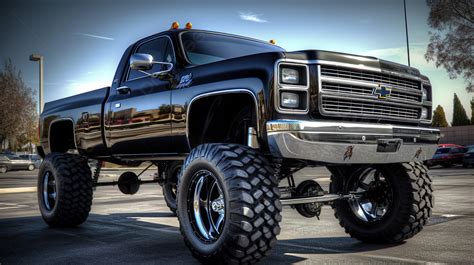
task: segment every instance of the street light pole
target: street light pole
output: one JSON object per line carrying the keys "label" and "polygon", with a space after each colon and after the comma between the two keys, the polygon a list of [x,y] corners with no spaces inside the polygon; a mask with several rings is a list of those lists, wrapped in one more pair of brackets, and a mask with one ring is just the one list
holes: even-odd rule
{"label": "street light pole", "polygon": [[29,57],[30,61],[38,61],[39,63],[39,113],[41,114],[43,110],[44,102],[43,95],[44,97],[43,82],[43,55],[33,54]]}

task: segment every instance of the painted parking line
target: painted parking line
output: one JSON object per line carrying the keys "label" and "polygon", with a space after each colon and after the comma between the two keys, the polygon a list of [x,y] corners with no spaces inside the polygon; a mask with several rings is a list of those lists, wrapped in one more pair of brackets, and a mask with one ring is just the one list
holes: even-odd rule
{"label": "painted parking line", "polygon": [[21,193],[36,192],[37,188],[35,187],[19,187],[15,188],[0,188],[0,194],[8,194]]}
{"label": "painted parking line", "polygon": [[0,210],[13,209],[24,208],[29,206],[27,205],[18,204],[12,203],[0,203]]}
{"label": "painted parking line", "polygon": [[362,253],[351,253],[344,250],[335,249],[331,248],[314,246],[301,245],[299,244],[283,242],[278,242],[277,244],[281,246],[284,246],[292,248],[297,248],[313,250],[318,251],[330,252],[334,253],[351,255],[356,256],[382,260],[398,262],[399,263],[425,264],[431,263],[427,261],[405,258],[396,257],[383,255],[370,254]]}

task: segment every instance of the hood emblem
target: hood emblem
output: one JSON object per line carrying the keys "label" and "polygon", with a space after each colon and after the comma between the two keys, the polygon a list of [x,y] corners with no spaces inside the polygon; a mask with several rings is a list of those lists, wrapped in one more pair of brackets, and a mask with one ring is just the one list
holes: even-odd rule
{"label": "hood emblem", "polygon": [[379,100],[380,99],[386,99],[390,97],[392,88],[382,85],[378,85],[378,87],[374,88],[372,94],[377,96]]}

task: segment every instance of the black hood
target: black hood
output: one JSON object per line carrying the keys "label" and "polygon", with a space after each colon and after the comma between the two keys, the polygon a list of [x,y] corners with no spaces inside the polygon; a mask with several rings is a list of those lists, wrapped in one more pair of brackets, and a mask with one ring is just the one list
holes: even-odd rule
{"label": "black hood", "polygon": [[305,60],[310,60],[308,61],[316,60],[332,62],[337,62],[346,64],[357,65],[362,65],[368,67],[380,69],[384,72],[394,72],[401,73],[414,76],[420,76],[420,73],[418,69],[400,64],[379,59],[374,57],[357,55],[351,54],[327,51],[315,50],[302,50],[304,51],[286,52],[285,54],[286,58],[290,59]]}

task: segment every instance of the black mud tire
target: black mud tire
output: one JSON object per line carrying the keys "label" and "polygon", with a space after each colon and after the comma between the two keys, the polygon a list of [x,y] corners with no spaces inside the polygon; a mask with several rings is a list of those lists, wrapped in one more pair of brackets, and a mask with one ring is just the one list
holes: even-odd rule
{"label": "black mud tire", "polygon": [[[75,227],[87,220],[91,208],[93,195],[93,182],[90,169],[87,163],[87,159],[82,156],[64,153],[51,153],[46,156],[39,170],[37,191],[39,207],[42,217],[47,224],[52,227]],[[55,180],[56,198],[54,206],[47,207],[43,196],[43,184],[46,174],[52,174]]]}
{"label": "black mud tire", "polygon": [[165,202],[170,210],[176,215],[177,207],[177,201],[176,199],[178,175],[182,167],[183,161],[172,161],[168,166],[166,170],[165,176],[165,180],[163,184],[162,190]]}
{"label": "black mud tire", "polygon": [[[384,176],[390,180],[392,187],[394,205],[387,217],[376,223],[365,222],[361,220],[354,214],[347,201],[337,201],[332,205],[335,211],[335,215],[340,224],[351,237],[355,238],[367,243],[397,243],[403,241],[412,237],[421,231],[431,215],[434,201],[431,177],[428,175],[426,166],[419,162],[411,162],[409,163],[382,165],[378,167],[383,171]],[[331,191],[344,192],[345,181],[343,177],[336,177],[332,176]]]}
{"label": "black mud tire", "polygon": [[[178,193],[178,217],[180,224],[180,230],[186,244],[196,259],[203,263],[210,264],[254,264],[270,253],[277,240],[277,236],[280,232],[281,211],[280,194],[278,187],[278,181],[268,161],[256,150],[238,144],[204,144],[193,149],[185,161],[179,178]],[[213,243],[204,243],[197,235],[190,221],[192,217],[189,212],[188,193],[194,175],[202,169],[212,172],[216,177],[218,184],[222,187],[226,212],[221,234]]]}

